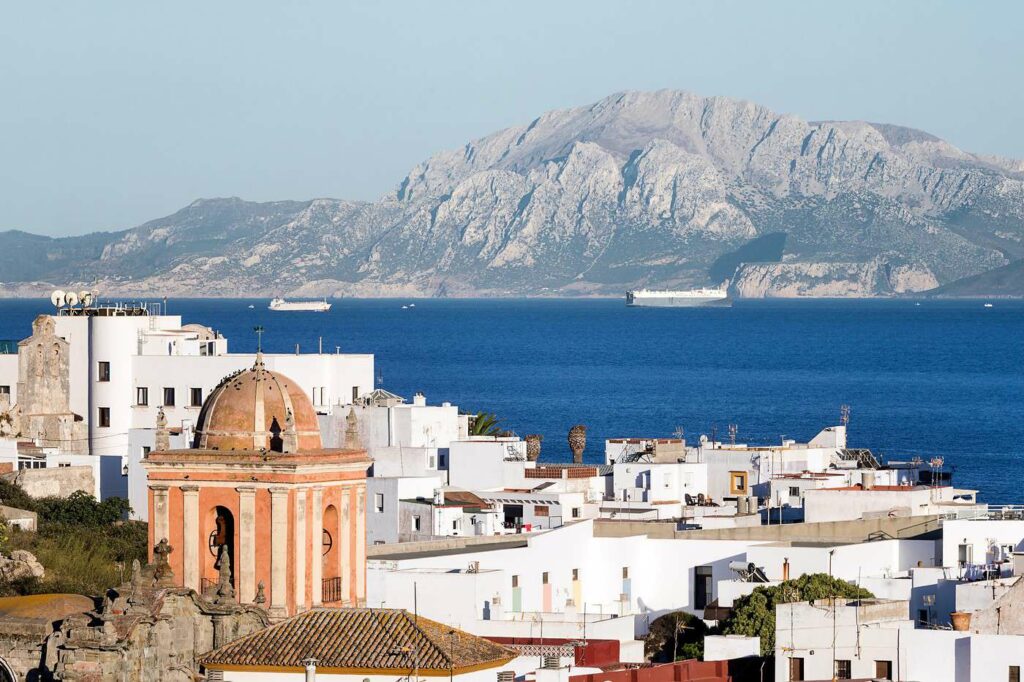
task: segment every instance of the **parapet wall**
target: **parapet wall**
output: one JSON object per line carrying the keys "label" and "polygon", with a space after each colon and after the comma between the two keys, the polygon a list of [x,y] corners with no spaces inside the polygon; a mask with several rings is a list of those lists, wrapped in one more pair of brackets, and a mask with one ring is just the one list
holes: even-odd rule
{"label": "parapet wall", "polygon": [[872,539],[902,539],[917,538],[939,530],[938,515],[898,518],[884,518],[812,523],[800,523],[682,531],[677,530],[674,522],[613,521],[598,520],[594,525],[594,535],[600,537],[624,537],[634,535],[644,535],[660,539],[688,539],[792,542],[810,542],[857,543]]}

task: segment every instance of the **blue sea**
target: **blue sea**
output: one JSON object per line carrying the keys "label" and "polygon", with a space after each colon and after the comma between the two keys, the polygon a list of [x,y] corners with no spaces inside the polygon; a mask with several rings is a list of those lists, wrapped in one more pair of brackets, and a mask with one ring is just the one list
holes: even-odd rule
{"label": "blue sea", "polygon": [[[981,489],[982,499],[997,503],[1023,503],[1024,457],[1024,302],[995,301],[990,309],[978,301],[749,301],[726,308],[627,308],[621,300],[335,300],[329,314],[269,312],[266,300],[170,300],[168,312],[221,330],[235,351],[255,350],[254,326],[264,326],[264,349],[276,352],[315,352],[321,336],[324,350],[375,354],[379,385],[407,397],[421,390],[432,404],[448,400],[466,410],[496,412],[505,427],[518,434],[543,433],[542,460],[568,460],[567,431],[575,423],[588,425],[587,461],[602,461],[604,438],[671,435],[682,428],[690,441],[715,429],[723,440],[729,424],[737,424],[739,442],[772,443],[783,437],[807,440],[823,427],[839,422],[841,404],[851,405],[850,445],[867,447],[887,458],[944,456],[959,485]],[[34,315],[52,310],[47,300],[0,300],[0,340],[27,337]]]}

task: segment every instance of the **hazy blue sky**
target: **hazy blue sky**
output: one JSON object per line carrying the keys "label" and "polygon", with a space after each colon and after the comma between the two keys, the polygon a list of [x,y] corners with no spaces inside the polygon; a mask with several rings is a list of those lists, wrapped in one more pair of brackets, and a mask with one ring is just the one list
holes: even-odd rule
{"label": "hazy blue sky", "polygon": [[808,118],[852,118],[897,123],[925,129],[971,151],[1024,158],[1023,2],[786,2],[582,1],[254,2],[45,2],[25,0],[0,5],[0,226],[58,235],[128,227],[172,212],[196,198],[235,195],[251,200],[300,199],[322,196],[370,200],[392,190],[411,166],[433,153],[510,125],[525,123],[547,109],[586,104],[618,90],[672,88],[741,97]]}

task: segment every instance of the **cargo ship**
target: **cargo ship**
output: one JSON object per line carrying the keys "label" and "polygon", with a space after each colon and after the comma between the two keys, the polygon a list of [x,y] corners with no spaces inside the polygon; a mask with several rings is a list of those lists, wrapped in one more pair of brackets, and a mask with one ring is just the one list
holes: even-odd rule
{"label": "cargo ship", "polygon": [[675,307],[724,306],[731,306],[731,301],[725,288],[700,288],[691,290],[656,290],[640,289],[626,292],[626,303],[630,306]]}
{"label": "cargo ship", "polygon": [[270,301],[269,309],[273,311],[297,311],[326,312],[330,310],[331,306],[325,299],[321,301],[287,301],[282,298],[275,298]]}

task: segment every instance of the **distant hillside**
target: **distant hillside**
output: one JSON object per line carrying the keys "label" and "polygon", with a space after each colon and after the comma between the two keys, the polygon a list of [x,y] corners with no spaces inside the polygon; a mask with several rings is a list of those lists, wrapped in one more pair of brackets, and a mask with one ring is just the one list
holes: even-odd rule
{"label": "distant hillside", "polygon": [[[1024,257],[1024,163],[966,153],[929,134],[899,126],[862,122],[809,122],[748,102],[675,91],[617,93],[590,106],[548,112],[526,125],[510,128],[436,155],[413,168],[391,195],[371,203],[328,199],[257,204],[235,199],[199,200],[178,212],[126,231],[55,240],[14,231],[0,234],[0,276],[9,292],[46,288],[29,282],[95,286],[108,294],[251,295],[616,295],[637,286],[685,287],[731,280],[733,291],[742,296],[884,296],[926,291],[1001,268]],[[1024,294],[1018,280],[981,278],[973,286],[1003,285],[1008,293]]]}
{"label": "distant hillside", "polygon": [[930,295],[942,297],[958,297],[962,298],[979,297],[1019,297],[1024,295],[1024,260],[1019,260],[1005,266],[955,281],[927,292]]}

